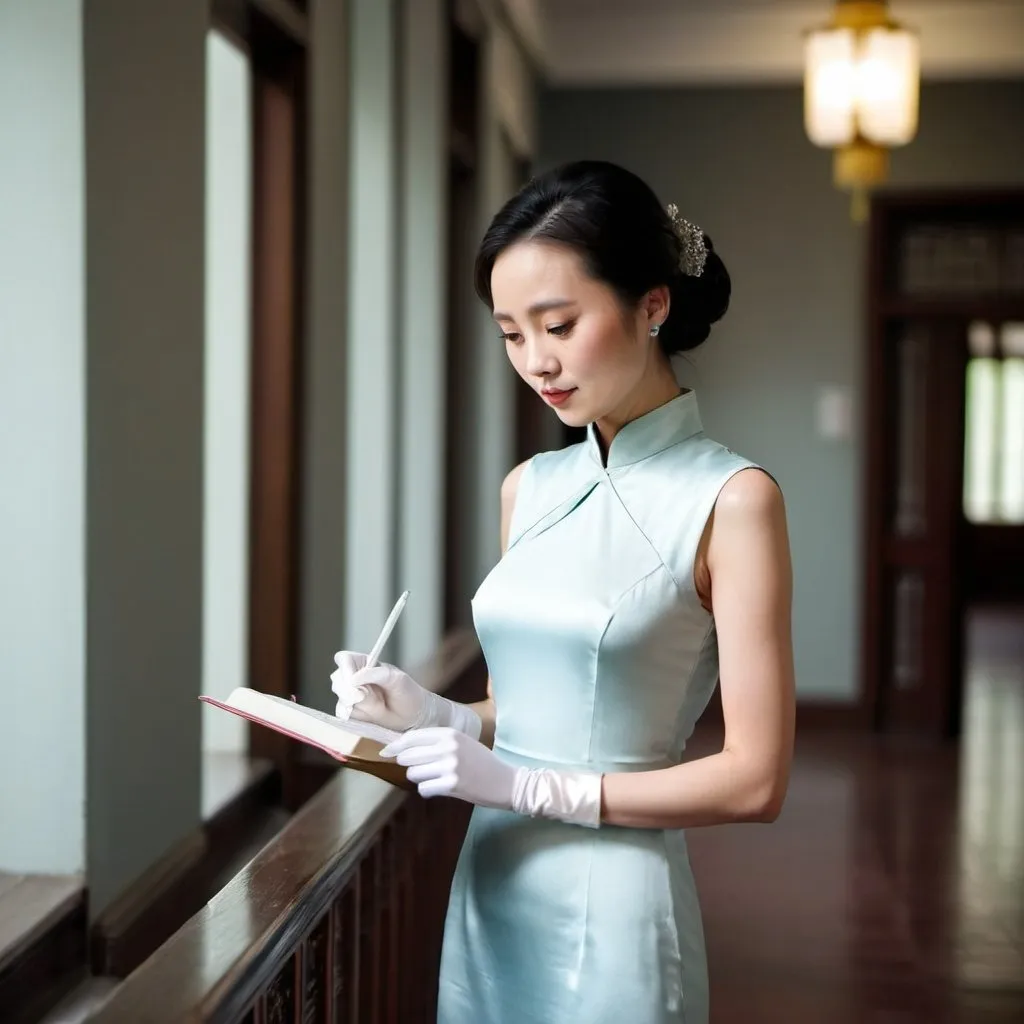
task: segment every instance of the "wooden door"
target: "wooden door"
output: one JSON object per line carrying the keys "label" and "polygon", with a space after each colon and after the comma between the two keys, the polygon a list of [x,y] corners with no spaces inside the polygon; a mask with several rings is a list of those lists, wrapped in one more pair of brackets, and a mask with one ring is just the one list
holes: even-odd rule
{"label": "wooden door", "polygon": [[[253,0],[213,0],[212,21],[248,52],[252,74],[252,318],[250,447],[249,642],[249,685],[262,692],[287,697],[297,691],[298,590],[302,320],[305,234],[307,14],[292,0],[287,0],[268,10]],[[250,754],[272,760],[281,773],[285,803],[293,807],[299,802],[296,771],[298,744],[255,724],[249,730]]]}
{"label": "wooden door", "polygon": [[[263,692],[289,697],[297,688],[301,369],[304,248],[305,142],[305,49],[274,25],[266,25],[254,40],[254,230],[253,321],[250,666],[251,686]],[[285,803],[293,808],[298,802],[294,765],[298,752],[294,743],[264,728],[252,727],[250,743],[253,755],[271,757],[282,771]]]}
{"label": "wooden door", "polygon": [[971,595],[965,583],[965,556],[970,528],[964,516],[965,389],[970,326],[978,320],[1002,320],[1024,312],[1024,195],[983,194],[891,197],[876,199],[872,217],[867,388],[866,531],[862,689],[865,715],[880,729],[944,737],[958,732],[963,666],[963,610]]}

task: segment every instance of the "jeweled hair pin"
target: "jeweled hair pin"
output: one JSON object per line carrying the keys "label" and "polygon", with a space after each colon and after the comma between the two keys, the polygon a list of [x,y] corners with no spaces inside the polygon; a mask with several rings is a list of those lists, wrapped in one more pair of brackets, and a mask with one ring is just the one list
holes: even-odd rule
{"label": "jeweled hair pin", "polygon": [[668,205],[667,212],[680,243],[680,270],[687,276],[699,277],[703,273],[707,256],[707,250],[702,229],[691,222],[681,217],[678,207],[673,203]]}

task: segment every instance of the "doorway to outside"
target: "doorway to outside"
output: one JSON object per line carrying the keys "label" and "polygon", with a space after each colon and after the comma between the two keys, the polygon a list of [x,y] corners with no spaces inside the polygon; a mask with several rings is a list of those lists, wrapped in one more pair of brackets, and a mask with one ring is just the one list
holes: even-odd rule
{"label": "doorway to outside", "polygon": [[1011,718],[1024,711],[1024,645],[1024,615],[1024,192],[883,196],[874,203],[870,245],[867,392],[866,562],[862,693],[864,718],[880,730],[954,738],[995,700]]}

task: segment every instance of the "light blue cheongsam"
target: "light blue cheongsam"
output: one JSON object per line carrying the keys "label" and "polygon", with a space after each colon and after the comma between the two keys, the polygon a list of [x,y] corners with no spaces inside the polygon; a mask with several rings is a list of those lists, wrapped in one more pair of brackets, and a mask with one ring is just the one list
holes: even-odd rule
{"label": "light blue cheongsam", "polygon": [[[695,393],[689,391],[626,425],[613,439],[605,466],[592,424],[584,443],[533,457],[520,479],[506,554],[482,583],[473,601],[474,620],[492,680],[497,709],[495,753],[511,764],[619,772],[646,771],[675,764],[719,677],[714,619],[700,604],[692,577],[698,542],[723,484],[751,463],[703,435]],[[683,831],[602,826],[598,830],[475,807],[456,872],[446,921],[439,996],[440,1024],[708,1024],[708,981],[701,917]]]}

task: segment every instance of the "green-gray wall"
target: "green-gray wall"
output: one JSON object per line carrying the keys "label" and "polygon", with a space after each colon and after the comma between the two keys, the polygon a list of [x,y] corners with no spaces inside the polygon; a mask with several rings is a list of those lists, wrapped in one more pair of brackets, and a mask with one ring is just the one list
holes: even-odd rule
{"label": "green-gray wall", "polygon": [[200,823],[200,718],[197,692],[201,666],[205,128],[205,50],[209,11],[205,0],[182,0],[170,5],[141,5],[131,0],[87,0],[84,27],[86,162],[86,525],[87,637],[87,860],[91,910],[99,913],[115,895]]}
{"label": "green-gray wall", "polygon": [[[831,154],[811,147],[803,133],[801,92],[798,87],[551,90],[541,102],[541,165],[587,156],[618,161],[647,178],[664,202],[676,201],[685,216],[704,226],[731,271],[734,293],[731,310],[704,348],[678,367],[681,380],[697,389],[707,432],[766,466],[777,476],[787,497],[795,573],[794,629],[799,693],[804,697],[851,699],[857,692],[861,547],[862,426],[856,412],[862,405],[865,231],[850,222],[848,198],[831,187]],[[998,185],[1024,185],[1024,81],[926,84],[922,92],[920,133],[912,145],[892,155],[892,188],[949,186],[966,189]],[[818,385],[849,386],[854,396],[854,429],[850,440],[828,441],[815,432],[815,402]]]}

